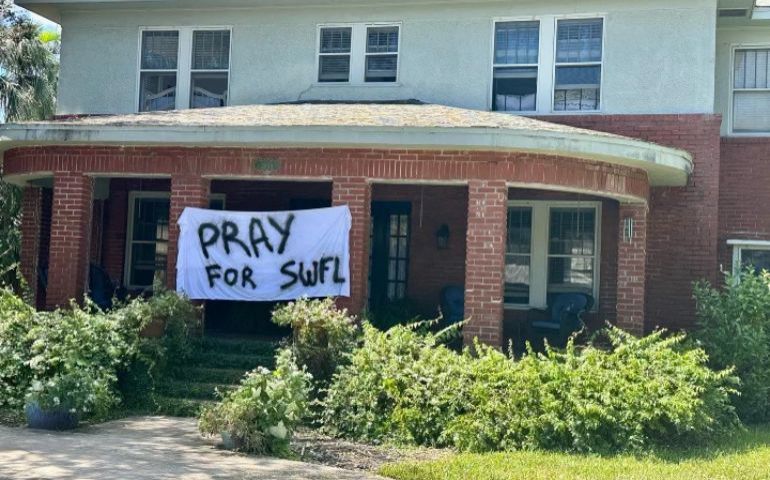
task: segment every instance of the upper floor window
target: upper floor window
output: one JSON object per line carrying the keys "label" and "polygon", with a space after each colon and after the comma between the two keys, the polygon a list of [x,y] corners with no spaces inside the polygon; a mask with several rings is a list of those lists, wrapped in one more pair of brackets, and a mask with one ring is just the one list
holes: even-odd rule
{"label": "upper floor window", "polygon": [[733,107],[732,130],[737,133],[770,132],[770,48],[753,48],[735,50],[733,77]]}
{"label": "upper floor window", "polygon": [[349,83],[353,84],[376,83],[395,83],[398,78],[398,62],[400,43],[400,25],[365,24],[349,24],[351,25],[325,26],[319,27],[318,56],[318,83]]}
{"label": "upper floor window", "polygon": [[151,111],[226,106],[229,86],[230,48],[230,29],[208,29],[187,27],[170,30],[142,30],[141,37],[139,111]]}
{"label": "upper floor window", "polygon": [[538,81],[539,38],[540,32],[539,21],[516,21],[512,22],[499,22],[495,23],[493,73],[493,110],[527,112],[536,110],[537,85]]}
{"label": "upper floor window", "polygon": [[569,19],[557,21],[554,88],[554,111],[569,111],[598,110],[600,106],[600,92],[602,69],[603,43],[603,19]]}

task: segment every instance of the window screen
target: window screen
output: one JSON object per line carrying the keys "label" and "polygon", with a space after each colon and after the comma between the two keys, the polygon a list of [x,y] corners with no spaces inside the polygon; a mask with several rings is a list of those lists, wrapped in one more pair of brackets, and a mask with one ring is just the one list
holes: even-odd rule
{"label": "window screen", "polygon": [[527,21],[525,22],[499,22],[495,24],[495,35],[493,85],[493,110],[506,111],[535,111],[536,105],[539,46],[539,21]]}
{"label": "window screen", "polygon": [[592,208],[551,208],[549,226],[548,267],[548,294],[568,292],[576,292],[593,295],[594,271],[596,244],[596,210]]}
{"label": "window screen", "polygon": [[398,52],[399,40],[399,26],[388,26],[386,27],[367,27],[367,34],[366,46],[365,79],[366,82],[395,82],[397,78]]}
{"label": "window screen", "polygon": [[176,106],[177,86],[177,76],[179,41],[179,31],[174,31],[142,31],[141,55],[140,90],[139,111],[173,110]]}
{"label": "window screen", "polygon": [[563,111],[598,110],[600,106],[600,90],[602,70],[603,38],[603,19],[584,19],[574,20],[559,20],[557,24],[554,110]]}
{"label": "window screen", "polygon": [[350,78],[350,60],[352,33],[352,27],[325,27],[320,29],[319,62],[319,71],[318,82],[348,82]]}
{"label": "window screen", "polygon": [[770,49],[745,49],[736,50],[733,77],[733,132],[770,132]]}
{"label": "window screen", "polygon": [[506,255],[504,277],[505,282],[504,291],[504,302],[508,304],[520,304],[525,305],[530,303],[530,277],[532,238],[532,209],[528,207],[510,207],[508,211]]}

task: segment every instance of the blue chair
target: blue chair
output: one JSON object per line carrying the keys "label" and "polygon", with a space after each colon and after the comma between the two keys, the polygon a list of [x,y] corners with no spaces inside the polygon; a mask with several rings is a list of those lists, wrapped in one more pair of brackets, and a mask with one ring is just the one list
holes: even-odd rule
{"label": "blue chair", "polygon": [[547,311],[550,318],[534,320],[530,322],[530,327],[532,331],[543,334],[545,336],[556,336],[558,340],[558,346],[565,346],[570,335],[585,327],[581,316],[593,306],[594,300],[591,295],[579,293],[565,293],[555,295],[552,302]]}
{"label": "blue chair", "polygon": [[444,324],[449,325],[460,322],[464,320],[464,291],[463,287],[452,285],[443,288],[441,292],[440,306]]}

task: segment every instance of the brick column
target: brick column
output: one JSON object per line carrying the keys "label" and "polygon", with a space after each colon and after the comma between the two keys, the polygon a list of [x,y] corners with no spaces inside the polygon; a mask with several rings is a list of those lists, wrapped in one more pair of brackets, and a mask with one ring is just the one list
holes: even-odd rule
{"label": "brick column", "polygon": [[[647,249],[647,223],[648,209],[647,205],[627,204],[621,204],[619,211],[618,265],[617,286],[617,325],[628,332],[640,335],[644,333],[645,311],[645,288]],[[633,219],[633,226],[630,239],[626,228],[626,219]]]}
{"label": "brick column", "polygon": [[37,306],[37,281],[39,264],[42,214],[42,189],[35,187],[24,187],[22,194],[21,215],[20,271],[29,289],[29,298],[25,299],[33,306]]}
{"label": "brick column", "polygon": [[210,180],[201,177],[200,175],[187,173],[172,175],[171,183],[167,261],[167,289],[176,290],[176,263],[177,259],[179,230],[177,222],[184,209],[190,207],[206,208],[209,202]]}
{"label": "brick column", "polygon": [[367,293],[369,250],[369,240],[371,216],[371,186],[365,177],[337,177],[333,179],[332,198],[332,206],[347,205],[351,211],[352,221],[350,235],[350,298],[339,299],[338,305],[347,308],[353,313],[359,313],[366,308]]}
{"label": "brick column", "polygon": [[92,215],[93,179],[78,172],[55,172],[54,180],[49,259],[48,280],[46,294],[46,304],[47,308],[66,307],[72,299],[81,300],[87,289]]}
{"label": "brick column", "polygon": [[508,191],[505,181],[470,180],[468,186],[468,211],[466,241],[465,284],[465,316],[470,322],[464,326],[464,340],[467,345],[472,343],[475,336],[483,343],[499,347],[503,344],[503,298],[505,245]]}

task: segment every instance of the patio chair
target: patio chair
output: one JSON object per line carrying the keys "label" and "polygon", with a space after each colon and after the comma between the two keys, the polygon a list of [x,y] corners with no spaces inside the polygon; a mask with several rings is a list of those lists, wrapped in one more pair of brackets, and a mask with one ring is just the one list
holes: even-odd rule
{"label": "patio chair", "polygon": [[594,300],[591,295],[580,293],[562,293],[554,296],[551,304],[547,310],[548,318],[544,319],[537,319],[530,322],[530,328],[532,332],[541,334],[545,337],[556,337],[556,346],[562,346],[566,345],[569,336],[585,327],[581,316],[593,306]]}

